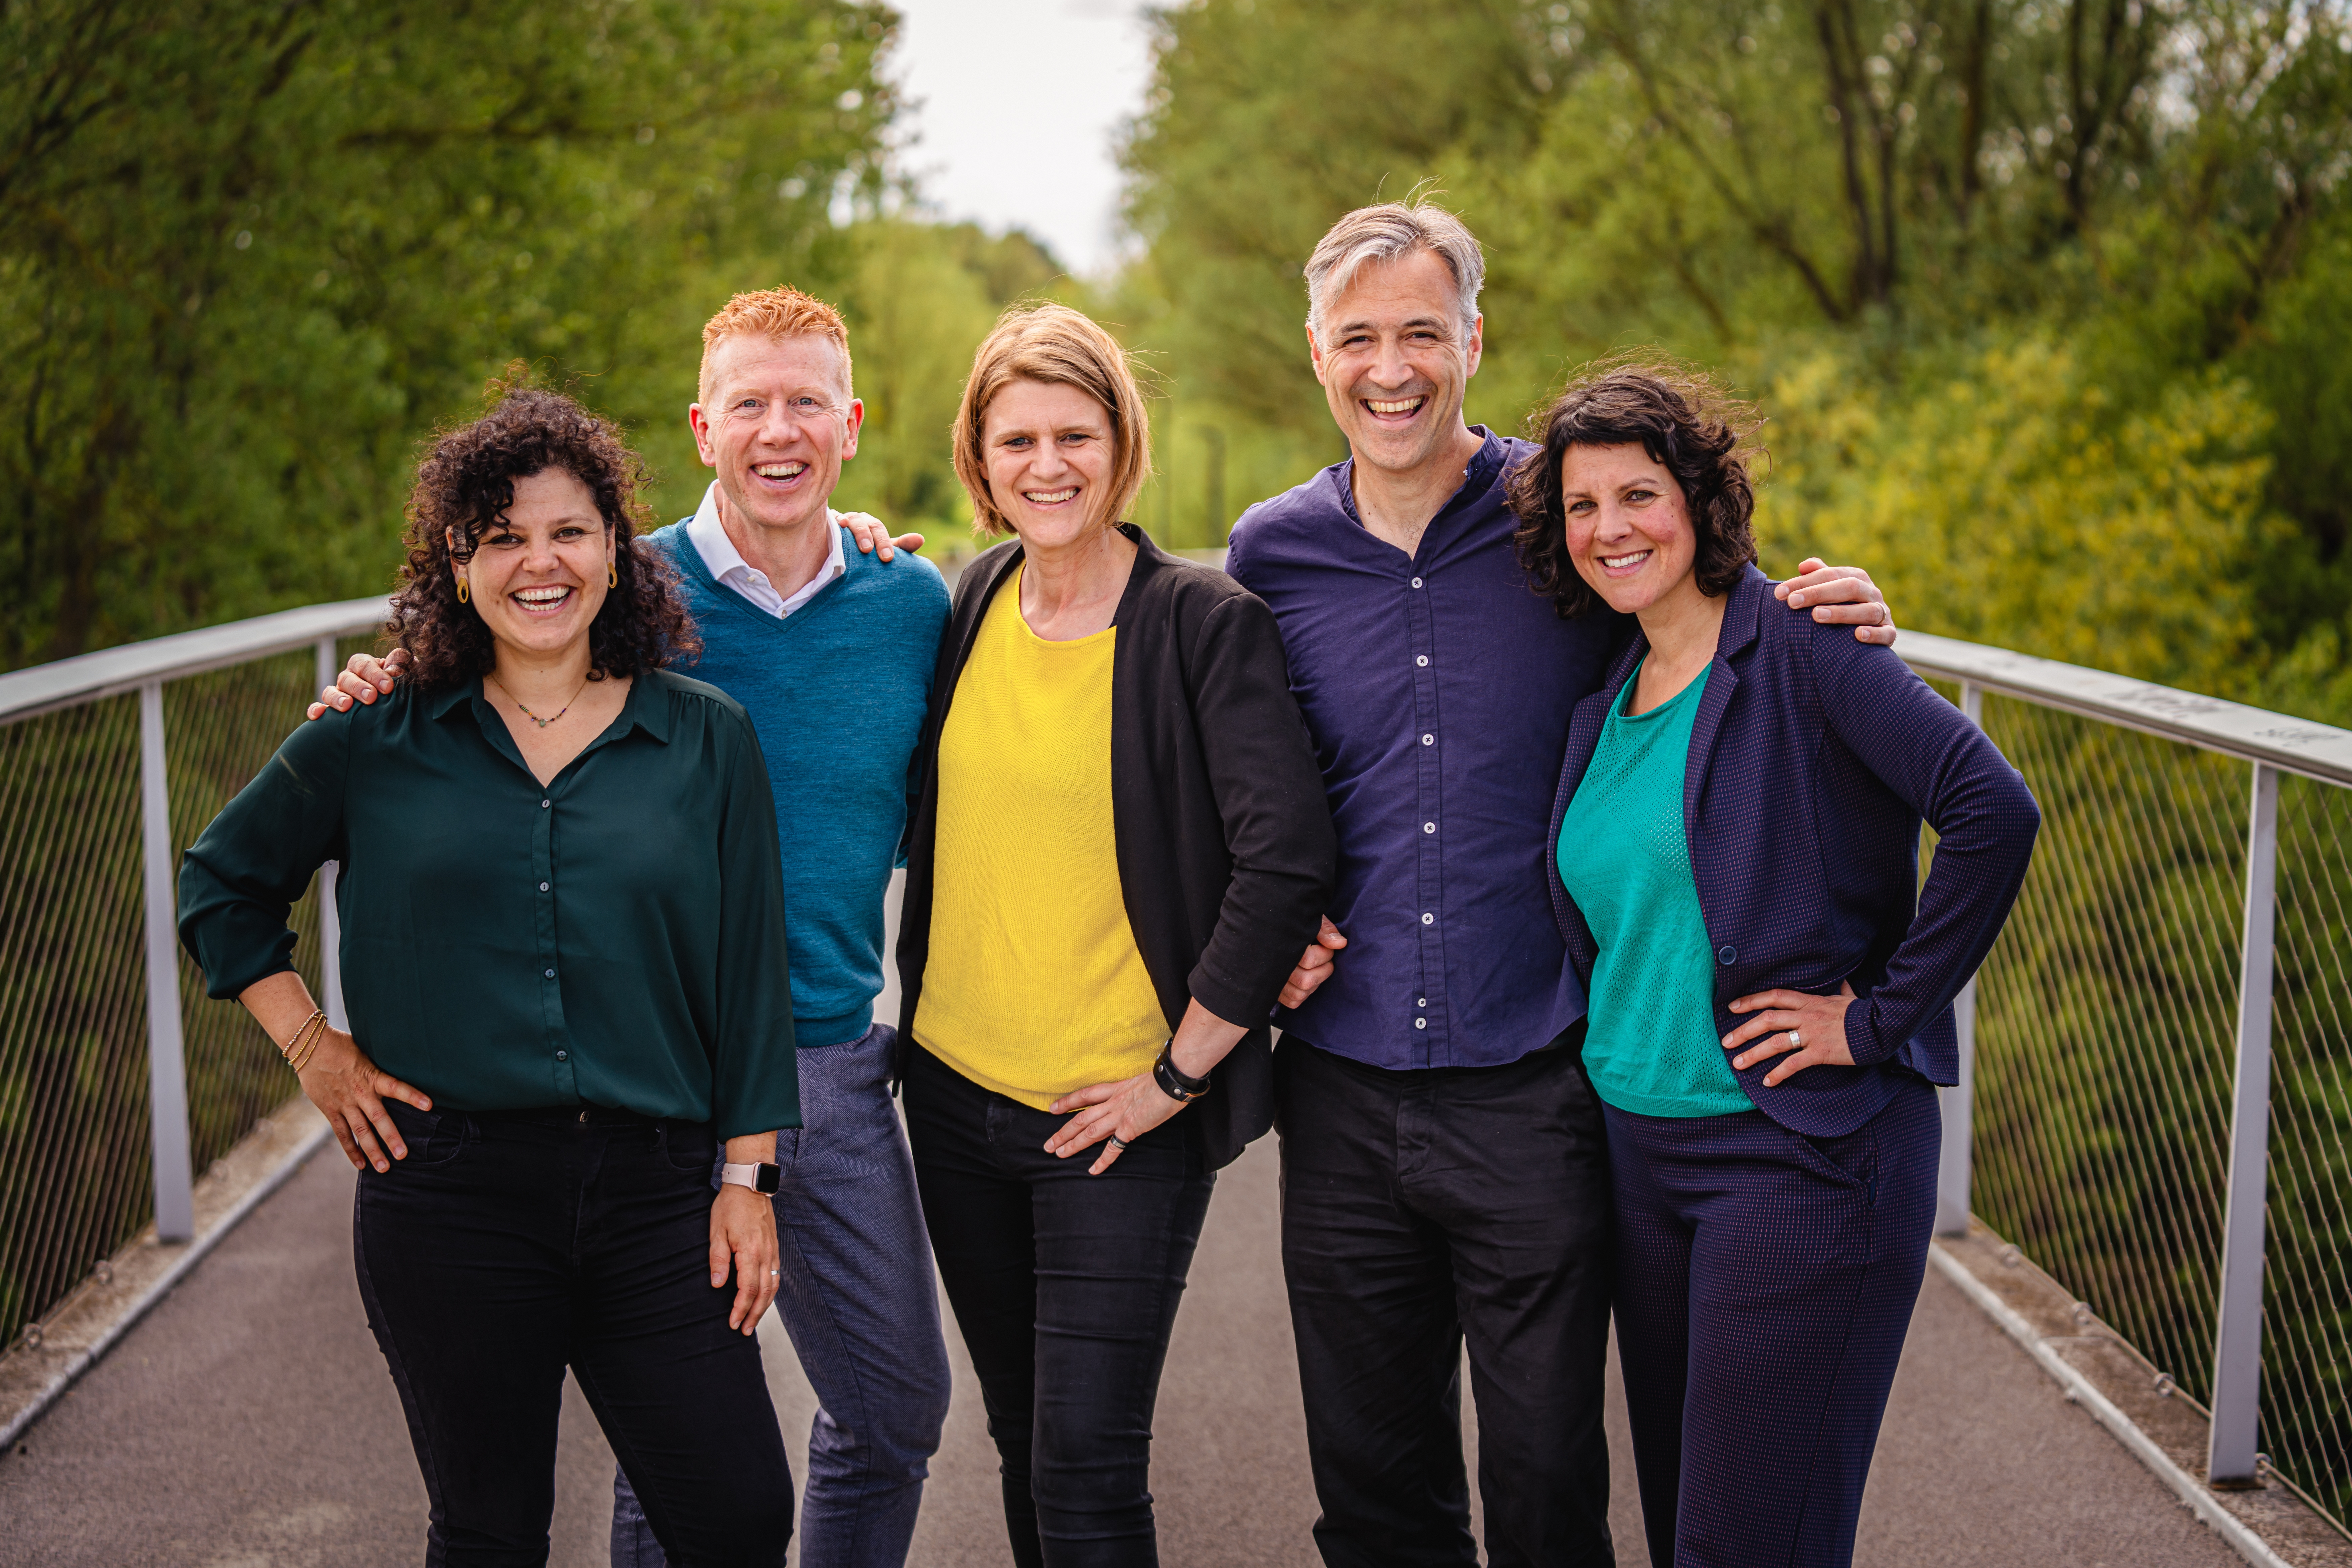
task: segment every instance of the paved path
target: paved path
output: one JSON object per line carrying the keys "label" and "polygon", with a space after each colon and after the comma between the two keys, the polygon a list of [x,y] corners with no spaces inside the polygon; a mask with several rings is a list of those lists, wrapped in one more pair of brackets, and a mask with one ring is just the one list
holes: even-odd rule
{"label": "paved path", "polygon": [[[295,1568],[413,1564],[421,1559],[424,1500],[393,1389],[363,1322],[348,1257],[352,1173],[331,1150],[267,1203],[0,1462],[0,1564],[70,1568]],[[1870,1565],[2107,1564],[2118,1568],[2226,1568],[2238,1561],[1937,1274],[1929,1273],[1867,1502],[1858,1563]],[[1275,1150],[1260,1143],[1221,1183],[1179,1326],[1160,1406],[1155,1480],[1171,1568],[1313,1568],[1311,1499],[1273,1226]],[[914,1562],[926,1568],[1009,1563],[997,1510],[993,1456],[959,1344],[957,1397],[917,1539]],[[574,1391],[565,1410],[552,1562],[563,1568],[601,1565],[612,1458]],[[772,1317],[762,1347],[788,1435],[803,1437],[813,1402]],[[1612,1405],[1621,1563],[1645,1565],[1625,1447],[1622,1410]]]}
{"label": "paved path", "polygon": [[[331,1147],[251,1215],[0,1461],[0,1568],[404,1568],[422,1560],[425,1501],[394,1389],[364,1321],[350,1263],[352,1172]],[[1898,1378],[1862,1521],[1858,1568],[2238,1568],[2240,1561],[1940,1276],[1930,1270]],[[1277,1150],[1268,1137],[1221,1176],[1176,1331],[1155,1425],[1154,1486],[1167,1568],[1318,1568],[1294,1355],[1280,1278],[1275,1204]],[[967,1358],[945,1309],[956,1375],[954,1402],[910,1556],[914,1568],[1003,1568],[1007,1563],[993,1451]],[[575,1386],[566,1385],[551,1563],[557,1568],[604,1568],[614,1459]],[[760,1338],[797,1478],[815,1403],[772,1313]],[[1608,1420],[1614,1464],[1612,1521],[1622,1568],[1648,1568],[1613,1364]],[[877,1016],[896,1016],[895,992],[885,991]]]}

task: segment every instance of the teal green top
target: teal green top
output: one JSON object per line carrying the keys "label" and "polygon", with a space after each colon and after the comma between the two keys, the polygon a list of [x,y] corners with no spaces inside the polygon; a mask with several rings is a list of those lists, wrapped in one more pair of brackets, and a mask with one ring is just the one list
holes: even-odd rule
{"label": "teal green top", "polygon": [[186,852],[180,875],[180,935],[219,999],[292,966],[288,911],[323,861],[337,860],[343,986],[353,1035],[380,1067],[430,1094],[438,1109],[482,1111],[588,1104],[716,1125],[721,1138],[801,1126],[776,814],[756,735],[741,707],[712,686],[656,669],[638,675],[613,722],[543,787],[535,780],[478,680],[422,692],[404,683],[390,698],[301,725]]}
{"label": "teal green top", "polygon": [[1589,767],[1563,818],[1557,855],[1562,880],[1586,921],[1600,949],[1588,989],[1591,1009],[1583,1058],[1600,1098],[1621,1110],[1661,1118],[1709,1116],[1753,1109],[1720,1043],[1712,1006],[1714,959],[1691,868],[1683,812],[1685,774],[1694,724],[1707,677],[1705,670],[1671,700],[1637,717],[1625,711],[1638,685],[1638,670],[1612,706]]}

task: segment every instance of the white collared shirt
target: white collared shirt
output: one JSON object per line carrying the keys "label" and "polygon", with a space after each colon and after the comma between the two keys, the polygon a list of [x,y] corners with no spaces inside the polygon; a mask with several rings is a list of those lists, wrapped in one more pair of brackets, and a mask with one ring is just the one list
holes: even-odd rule
{"label": "white collared shirt", "polygon": [[845,553],[838,514],[827,509],[828,555],[824,563],[811,581],[787,597],[779,595],[768,576],[745,562],[724,529],[718,511],[718,486],[715,480],[709,488],[698,511],[684,531],[714,578],[772,616],[786,617],[805,605],[824,587],[845,573]]}

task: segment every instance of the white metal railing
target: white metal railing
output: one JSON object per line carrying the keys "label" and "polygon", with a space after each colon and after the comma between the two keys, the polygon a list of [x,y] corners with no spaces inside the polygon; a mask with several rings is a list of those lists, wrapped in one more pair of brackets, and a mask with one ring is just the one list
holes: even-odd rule
{"label": "white metal railing", "polygon": [[[2208,1480],[2221,1485],[2252,1483],[2257,1473],[2257,1432],[2262,1378],[2265,1201],[2268,1183],[2279,784],[2283,770],[2335,786],[2352,784],[2352,731],[2015,652],[1906,631],[1896,649],[1921,674],[1960,683],[1962,709],[1981,725],[1986,691],[2240,759],[2251,767],[2243,909],[2216,1342],[2214,1349]],[[1959,1002],[1960,1083],[1941,1092],[1946,1113],[1937,1212],[1939,1232],[1965,1235],[1969,1218],[1977,997],[1973,979]]]}
{"label": "white metal railing", "polygon": [[[173,846],[163,694],[164,683],[311,646],[320,685],[332,679],[340,665],[337,640],[376,631],[386,620],[387,599],[373,596],[294,610],[125,646],[0,676],[0,727],[135,691],[139,700],[139,771],[150,1128],[157,1234],[163,1241],[185,1241],[194,1236],[193,1175],[176,936],[176,868]],[[324,1006],[338,1027],[344,1027],[331,865],[320,875]]]}
{"label": "white metal railing", "polygon": [[[2237,760],[2247,766],[2242,921],[2237,946],[2236,1007],[2213,1342],[2210,1479],[2220,1484],[2243,1483],[2257,1473],[2256,1435],[2263,1392],[2266,1184],[2271,1163],[2273,979],[2281,775],[2318,782],[2330,794],[2352,782],[2352,732],[2026,655],[1906,631],[1897,651],[1924,676],[1958,685],[1961,708],[1982,725],[1988,696]],[[373,633],[384,621],[386,601],[373,597],[287,612],[0,675],[0,742],[25,721],[136,691],[146,1036],[156,1225],[166,1240],[193,1233],[192,1175],[175,924],[175,872],[165,740],[166,683],[310,647],[320,685],[339,668],[338,640]],[[1959,1001],[1960,1084],[1942,1092],[1945,1134],[1938,1184],[1938,1229],[1963,1232],[1969,1218],[1979,1130],[1979,981],[1972,980]],[[323,1005],[343,1026],[331,866],[320,879]],[[2038,793],[2052,783],[2022,762]],[[1215,563],[1222,552],[1186,552]],[[243,765],[259,767],[266,749]],[[2352,995],[2339,1011],[2352,1018]]]}

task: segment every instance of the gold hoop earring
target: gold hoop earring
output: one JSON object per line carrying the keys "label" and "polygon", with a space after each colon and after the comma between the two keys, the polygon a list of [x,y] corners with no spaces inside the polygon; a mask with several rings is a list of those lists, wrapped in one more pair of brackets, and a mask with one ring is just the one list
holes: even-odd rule
{"label": "gold hoop earring", "polygon": [[466,578],[461,576],[457,579],[456,591],[457,600],[462,605],[468,603],[470,597],[469,587]]}
{"label": "gold hoop earring", "polygon": [[617,588],[617,567],[615,563],[608,561],[608,588]]}

